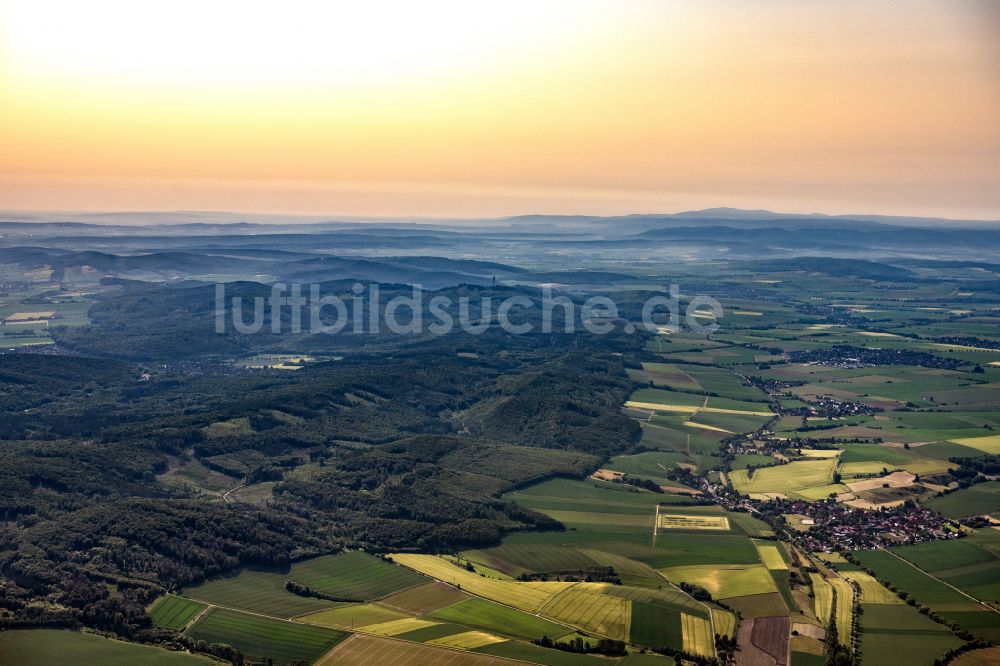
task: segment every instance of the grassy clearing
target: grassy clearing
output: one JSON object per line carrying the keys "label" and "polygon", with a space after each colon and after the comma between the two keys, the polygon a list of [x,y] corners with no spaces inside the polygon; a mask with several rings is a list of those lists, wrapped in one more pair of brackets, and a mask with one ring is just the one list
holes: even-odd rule
{"label": "grassy clearing", "polygon": [[603,594],[608,584],[580,583],[559,594],[542,608],[542,614],[562,622],[576,626],[586,631],[620,640],[628,640],[631,617],[631,604],[629,600],[618,597]]}
{"label": "grassy clearing", "polygon": [[133,666],[138,663],[147,666],[209,666],[219,663],[206,657],[114,640],[95,635],[67,630],[43,629],[0,631],[0,663],[21,666],[51,666],[71,664],[75,666]]}
{"label": "grassy clearing", "polygon": [[181,630],[205,608],[205,604],[172,595],[166,595],[157,601],[149,610],[149,615],[156,624],[170,629]]}
{"label": "grassy clearing", "polygon": [[438,620],[463,624],[518,638],[534,639],[546,636],[553,638],[563,636],[571,631],[565,627],[533,615],[482,599],[472,598],[434,612],[428,617]]}
{"label": "grassy clearing", "polygon": [[716,598],[721,599],[777,592],[777,588],[765,565],[717,565],[711,566],[695,565],[669,568],[661,571],[670,581],[677,583],[684,582],[698,585],[708,590]]}
{"label": "grassy clearing", "polygon": [[500,602],[528,612],[535,613],[558,593],[574,585],[573,583],[551,582],[522,582],[500,581],[480,576],[433,555],[393,554],[394,560],[425,575],[450,584],[481,597]]}
{"label": "grassy clearing", "polygon": [[297,624],[224,609],[215,608],[210,610],[204,617],[186,632],[190,637],[212,643],[223,643],[233,646],[248,656],[262,661],[271,657],[277,665],[296,660],[312,662],[348,635],[343,632],[327,628]]}

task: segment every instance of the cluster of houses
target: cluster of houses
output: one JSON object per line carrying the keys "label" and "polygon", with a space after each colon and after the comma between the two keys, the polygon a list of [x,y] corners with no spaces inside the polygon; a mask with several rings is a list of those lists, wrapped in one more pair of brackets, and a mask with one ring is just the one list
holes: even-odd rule
{"label": "cluster of houses", "polygon": [[907,502],[895,507],[878,510],[865,510],[848,507],[833,500],[809,501],[776,499],[758,506],[764,512],[798,516],[802,526],[809,529],[802,536],[803,546],[815,552],[827,552],[866,549],[903,545],[936,540],[958,538],[960,531],[945,517],[914,502]]}

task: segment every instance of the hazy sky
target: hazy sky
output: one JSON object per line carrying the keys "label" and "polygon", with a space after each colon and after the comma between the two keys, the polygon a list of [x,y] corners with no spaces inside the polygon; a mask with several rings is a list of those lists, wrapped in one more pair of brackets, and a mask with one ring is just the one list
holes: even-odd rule
{"label": "hazy sky", "polygon": [[345,2],[190,0],[0,0],[0,208],[63,210],[207,210],[344,215],[489,216],[533,212],[592,213],[664,212],[711,206],[763,207],[785,211],[866,212],[1000,219],[1000,1],[640,0]]}

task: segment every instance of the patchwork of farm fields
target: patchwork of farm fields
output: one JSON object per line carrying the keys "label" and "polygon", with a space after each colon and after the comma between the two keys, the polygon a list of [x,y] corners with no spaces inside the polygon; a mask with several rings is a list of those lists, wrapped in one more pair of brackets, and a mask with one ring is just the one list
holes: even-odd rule
{"label": "patchwork of farm fields", "polygon": [[[975,635],[992,640],[1000,640],[1000,613],[953,587],[954,582],[946,582],[918,568],[908,561],[886,551],[858,551],[853,554],[862,564],[875,572],[875,576],[906,592],[920,604],[928,606],[944,619],[958,624]],[[972,574],[957,574],[971,577],[966,579],[956,578],[950,579],[969,585],[970,589],[977,589],[971,582],[984,582],[987,588],[991,588],[996,577],[996,565],[991,563],[982,568],[981,564],[972,565]],[[968,566],[944,572],[968,570]],[[939,542],[946,545],[953,542]]]}
{"label": "patchwork of farm fields", "polygon": [[290,580],[335,598],[358,600],[368,600],[426,582],[426,579],[413,572],[361,552],[353,551],[296,562],[285,571],[260,568],[245,568],[236,575],[211,580],[185,590],[185,596],[208,603],[284,618],[289,618],[312,613],[335,606],[334,602],[293,594],[285,589],[285,582]]}
{"label": "patchwork of farm fields", "polygon": [[270,658],[278,665],[297,660],[311,662],[325,653],[334,645],[348,635],[344,632],[322,627],[293,623],[225,609],[213,608],[186,632],[191,638],[212,643],[223,643],[235,647],[246,655],[259,660]]}

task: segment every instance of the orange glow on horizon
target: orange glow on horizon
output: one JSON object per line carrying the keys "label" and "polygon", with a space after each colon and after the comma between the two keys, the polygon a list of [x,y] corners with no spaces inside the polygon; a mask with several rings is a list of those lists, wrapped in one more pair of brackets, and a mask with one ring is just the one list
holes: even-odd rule
{"label": "orange glow on horizon", "polygon": [[486,216],[536,212],[612,214],[716,206],[1000,218],[1000,11],[975,0],[916,0],[909,2],[721,3],[668,0],[396,3],[250,2],[169,2],[0,0],[0,209],[95,210],[213,209],[296,214]]}

